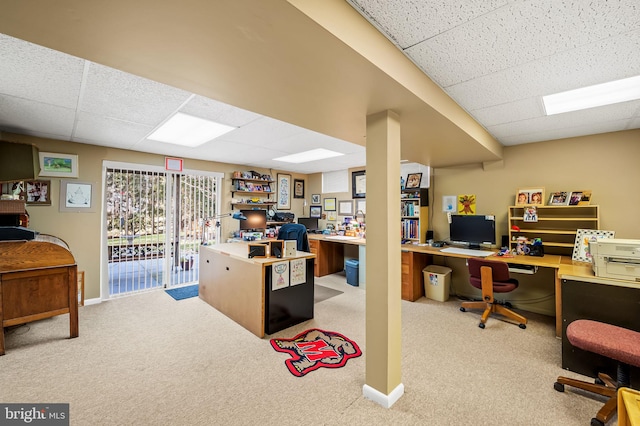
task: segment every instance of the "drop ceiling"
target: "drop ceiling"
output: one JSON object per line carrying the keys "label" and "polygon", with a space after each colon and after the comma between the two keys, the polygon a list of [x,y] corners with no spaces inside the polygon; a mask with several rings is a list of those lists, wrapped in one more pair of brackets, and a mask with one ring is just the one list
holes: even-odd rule
{"label": "drop ceiling", "polygon": [[[498,159],[501,153],[490,142],[511,145],[629,129],[640,128],[640,101],[545,117],[540,99],[542,95],[640,74],[640,8],[635,1],[524,1],[492,0],[434,1],[381,0],[335,1],[217,2],[192,0],[188,9],[180,2],[168,2],[151,10],[136,2],[114,1],[102,10],[81,1],[68,1],[65,9],[45,0],[5,7],[0,20],[0,130],[9,132],[167,155],[307,173],[336,170],[365,165],[365,116],[388,108],[402,116],[403,157],[423,164],[440,166]],[[232,132],[196,148],[184,148],[145,139],[158,126],[178,111],[238,127]],[[373,24],[385,37],[375,44],[390,44],[413,67],[426,74],[423,95],[374,60],[342,35],[362,24]],[[274,162],[273,158],[319,147],[342,151],[345,156],[296,165]],[[477,128],[448,116],[451,106],[442,107],[426,98],[441,96],[430,88],[431,80],[475,120]],[[332,27],[319,25],[311,12],[302,10],[301,3],[331,10]],[[40,13],[27,13],[30,6]]]}

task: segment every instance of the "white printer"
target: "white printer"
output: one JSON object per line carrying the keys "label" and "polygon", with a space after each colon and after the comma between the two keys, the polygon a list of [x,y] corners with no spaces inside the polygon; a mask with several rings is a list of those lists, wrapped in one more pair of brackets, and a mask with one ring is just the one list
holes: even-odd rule
{"label": "white printer", "polygon": [[606,278],[610,278],[636,281],[640,282],[640,240],[626,239],[613,239],[604,238],[589,242],[589,251],[592,257],[592,267],[596,276]]}

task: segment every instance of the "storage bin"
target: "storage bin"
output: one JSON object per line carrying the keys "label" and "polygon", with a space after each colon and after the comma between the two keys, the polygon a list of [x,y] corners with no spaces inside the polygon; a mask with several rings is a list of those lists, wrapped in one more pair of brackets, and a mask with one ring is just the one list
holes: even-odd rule
{"label": "storage bin", "polygon": [[350,259],[345,262],[346,267],[345,268],[346,270],[347,284],[354,286],[359,286],[359,261],[354,259]]}
{"label": "storage bin", "polygon": [[438,265],[429,265],[423,269],[425,294],[427,298],[434,300],[443,302],[448,300],[449,296],[451,275],[452,270],[450,268]]}

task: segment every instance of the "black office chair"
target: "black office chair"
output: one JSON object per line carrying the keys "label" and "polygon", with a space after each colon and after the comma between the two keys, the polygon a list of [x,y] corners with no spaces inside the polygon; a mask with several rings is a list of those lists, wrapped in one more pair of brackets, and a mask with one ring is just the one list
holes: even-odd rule
{"label": "black office chair", "polygon": [[281,226],[278,232],[278,239],[283,240],[297,240],[297,250],[300,251],[309,252],[310,250],[307,233],[307,228],[301,224],[288,223]]}
{"label": "black office chair", "polygon": [[503,293],[510,292],[516,289],[519,284],[516,279],[510,278],[508,266],[505,262],[495,261],[491,261],[479,258],[468,258],[468,265],[470,276],[470,284],[474,287],[482,290],[482,301],[471,301],[462,303],[460,309],[463,313],[468,309],[484,309],[479,326],[484,330],[486,321],[491,313],[497,313],[502,315],[519,323],[519,328],[526,329],[527,319],[495,301],[494,297],[494,293]]}

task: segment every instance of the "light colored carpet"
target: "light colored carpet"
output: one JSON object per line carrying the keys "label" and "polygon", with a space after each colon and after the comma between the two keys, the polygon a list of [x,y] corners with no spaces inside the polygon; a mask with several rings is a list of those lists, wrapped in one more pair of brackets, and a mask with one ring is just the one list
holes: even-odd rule
{"label": "light colored carpet", "polygon": [[[552,385],[558,375],[581,376],[561,370],[561,341],[554,337],[554,319],[525,313],[530,320],[526,331],[491,317],[485,330],[477,328],[479,313],[458,311],[459,301],[439,302],[423,299],[402,303],[402,366],[405,395],[389,410],[361,397],[365,379],[365,290],[347,285],[343,274],[316,279],[321,285],[344,292],[315,306],[315,318],[260,340],[198,298],[187,299],[177,303],[160,290],[80,308],[80,338],[68,339],[68,317],[61,316],[10,329],[6,336],[6,355],[0,358],[0,402],[69,402],[72,425],[392,425],[542,425],[585,426],[600,407],[602,398],[583,396],[574,391],[555,392]],[[268,342],[271,337],[290,337],[311,327],[339,332],[356,341],[364,354],[339,369],[320,369],[301,378],[292,376],[283,365],[287,355],[274,351]]]}
{"label": "light colored carpet", "polygon": [[314,303],[318,303],[343,293],[342,291],[338,290],[328,287],[317,284],[315,284],[314,293]]}

